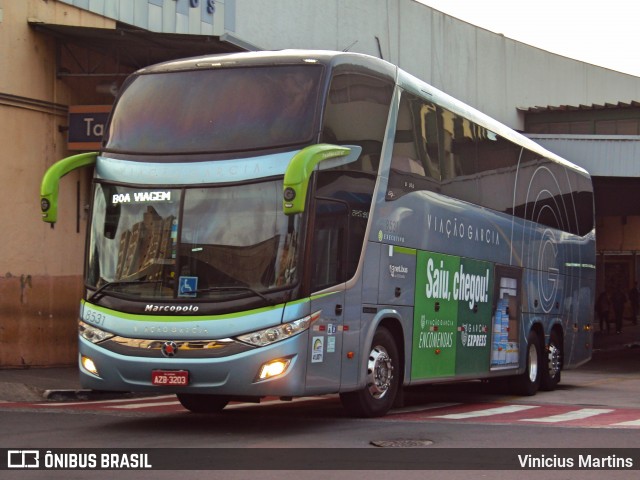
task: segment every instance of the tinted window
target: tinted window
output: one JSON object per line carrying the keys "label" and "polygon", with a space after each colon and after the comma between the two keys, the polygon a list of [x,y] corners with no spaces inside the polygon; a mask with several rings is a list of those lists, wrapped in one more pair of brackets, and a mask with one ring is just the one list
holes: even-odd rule
{"label": "tinted window", "polygon": [[491,131],[477,126],[478,136],[478,185],[480,197],[480,203],[484,206],[502,212],[511,211],[513,204],[513,193],[520,156],[522,148]]}
{"label": "tinted window", "polygon": [[336,169],[318,172],[317,177],[314,241],[313,268],[314,275],[312,287],[316,290],[347,281],[355,274],[362,251],[376,177],[362,172],[344,171]]}
{"label": "tinted window", "polygon": [[478,168],[477,161],[477,126],[465,118],[440,108],[439,123],[441,133],[440,137],[443,153],[441,158],[442,178],[442,193],[446,195],[473,203],[479,203],[477,177]]}
{"label": "tinted window", "polygon": [[345,166],[345,169],[376,173],[378,169],[381,150],[386,128],[391,100],[393,92],[393,86],[387,81],[367,75],[356,73],[338,73],[332,79],[325,107],[321,142],[344,145],[348,144],[362,146],[361,156],[357,161]]}
{"label": "tinted window", "polygon": [[505,138],[455,113],[405,92],[402,96],[399,109],[386,199],[390,201],[415,190],[429,190],[478,205],[582,236],[593,229],[593,195],[590,179],[576,171],[527,150]]}
{"label": "tinted window", "polygon": [[437,111],[435,105],[410,94],[403,93],[400,104],[398,113],[387,193],[387,200],[392,200],[414,190],[421,190],[440,191],[440,166],[438,140]]}
{"label": "tinted window", "polygon": [[320,290],[342,282],[347,279],[346,266],[347,252],[345,246],[348,236],[348,208],[344,203],[327,200],[319,200],[316,205],[313,246],[312,290]]}
{"label": "tinted window", "polygon": [[115,106],[108,131],[106,150],[123,151],[141,153],[185,153],[238,151],[298,144],[311,141],[314,131],[319,85],[323,67],[310,65],[306,66],[291,66],[213,69],[162,73],[136,76],[126,87]]}
{"label": "tinted window", "polygon": [[590,232],[593,227],[593,196],[589,179],[577,172],[544,158],[533,152],[524,149],[519,170],[515,196],[515,208],[511,211],[516,216],[557,229],[583,236]]}
{"label": "tinted window", "polygon": [[349,280],[355,273],[361,256],[380,157],[394,86],[386,80],[359,73],[339,72],[332,79],[326,103],[321,141],[325,143],[360,146],[362,150],[360,156],[356,161],[331,169],[317,172],[315,178],[315,219],[312,262],[312,290],[318,290]]}

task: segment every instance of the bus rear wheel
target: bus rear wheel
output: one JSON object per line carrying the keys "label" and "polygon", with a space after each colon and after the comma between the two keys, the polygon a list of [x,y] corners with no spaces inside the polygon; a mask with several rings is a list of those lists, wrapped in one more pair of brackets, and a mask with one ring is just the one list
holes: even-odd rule
{"label": "bus rear wheel", "polygon": [[511,389],[514,394],[525,396],[531,396],[536,394],[540,386],[542,366],[547,364],[543,360],[540,341],[535,331],[531,331],[528,336],[526,350],[526,367],[525,372],[511,379],[510,384]]}
{"label": "bus rear wheel", "polygon": [[350,415],[365,418],[384,416],[392,406],[399,386],[399,358],[398,349],[392,334],[385,327],[380,327],[376,332],[373,339],[367,363],[366,384],[364,389],[352,392],[341,393],[340,396],[343,406]]}
{"label": "bus rear wheel", "polygon": [[208,414],[221,412],[230,400],[227,397],[218,395],[204,394],[196,394],[178,393],[177,397],[182,406],[193,413],[204,413]]}
{"label": "bus rear wheel", "polygon": [[546,348],[543,365],[542,365],[540,389],[546,391],[553,391],[561,380],[562,358],[562,345],[560,336],[555,330],[551,332],[548,346]]}

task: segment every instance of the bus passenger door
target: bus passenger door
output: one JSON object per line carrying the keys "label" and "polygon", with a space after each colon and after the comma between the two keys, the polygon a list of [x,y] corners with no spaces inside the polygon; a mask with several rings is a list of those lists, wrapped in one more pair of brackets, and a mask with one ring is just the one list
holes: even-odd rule
{"label": "bus passenger door", "polygon": [[336,392],[340,385],[340,377],[342,353],[342,340],[344,320],[345,283],[347,274],[348,256],[348,229],[349,210],[348,205],[342,202],[328,199],[317,199],[312,237],[311,268],[311,283],[313,292],[322,292],[311,297],[311,312],[321,311],[320,318],[313,325],[309,333],[309,347],[307,369],[306,389],[308,394]]}

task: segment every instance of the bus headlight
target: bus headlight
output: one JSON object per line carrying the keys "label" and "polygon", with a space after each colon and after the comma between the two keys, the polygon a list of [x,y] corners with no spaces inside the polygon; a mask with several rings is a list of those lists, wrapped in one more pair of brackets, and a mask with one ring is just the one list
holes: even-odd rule
{"label": "bus headlight", "polygon": [[113,334],[104,331],[92,325],[86,323],[82,321],[79,321],[79,335],[83,338],[95,344],[101,342],[110,338],[114,336]]}
{"label": "bus headlight", "polygon": [[280,325],[238,336],[236,340],[252,345],[262,347],[290,338],[301,333],[309,328],[311,324],[319,318],[321,310],[301,319]]}

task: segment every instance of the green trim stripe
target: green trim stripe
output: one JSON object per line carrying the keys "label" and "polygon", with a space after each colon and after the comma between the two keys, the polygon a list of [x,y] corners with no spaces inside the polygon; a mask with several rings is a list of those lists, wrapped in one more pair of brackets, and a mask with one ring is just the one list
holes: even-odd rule
{"label": "green trim stripe", "polygon": [[269,312],[284,307],[285,304],[276,305],[253,310],[220,315],[180,315],[179,313],[174,315],[133,314],[109,309],[89,303],[82,299],[81,304],[86,307],[127,320],[146,322],[189,322],[207,320],[207,321],[228,320],[238,318],[249,315]]}
{"label": "green trim stripe", "polygon": [[412,248],[397,246],[393,245],[393,252],[396,253],[409,255],[416,256],[417,254],[417,250]]}
{"label": "green trim stripe", "polygon": [[83,299],[81,302],[82,307],[90,308],[94,310],[128,320],[146,322],[184,322],[201,321],[205,320],[209,321],[228,320],[269,312],[283,308],[288,305],[299,305],[309,302],[314,299],[330,295],[337,292],[330,292],[325,294],[315,295],[310,298],[305,298],[290,302],[252,310],[219,315],[163,315],[141,314],[132,314],[110,309],[92,304]]}

